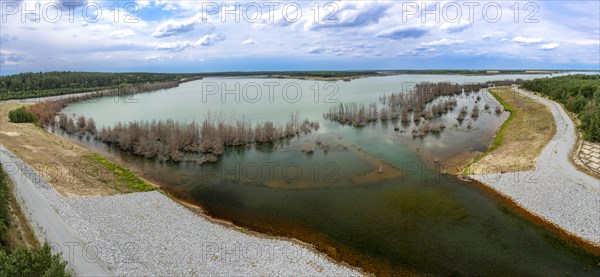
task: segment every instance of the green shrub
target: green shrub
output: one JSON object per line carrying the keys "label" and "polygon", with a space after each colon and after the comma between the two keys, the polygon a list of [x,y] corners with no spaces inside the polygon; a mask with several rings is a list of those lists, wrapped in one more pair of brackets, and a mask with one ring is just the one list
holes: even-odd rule
{"label": "green shrub", "polygon": [[582,94],[578,95],[567,105],[567,109],[575,113],[578,113],[582,111],[587,103],[587,101]]}
{"label": "green shrub", "polygon": [[9,201],[10,193],[7,176],[3,169],[0,166],[0,242],[2,247],[0,247],[0,277],[17,276],[70,276],[65,272],[66,262],[61,261],[60,255],[52,255],[50,245],[46,242],[43,247],[32,250],[22,246],[15,249],[8,249],[7,242],[7,235],[10,225]]}
{"label": "green shrub", "polygon": [[58,254],[54,255],[51,252],[51,248],[48,243],[45,243],[43,247],[32,250],[22,247],[17,248],[9,254],[4,251],[4,249],[0,249],[0,277],[9,276],[59,276],[71,276],[66,271],[65,273],[66,262],[63,262]]}
{"label": "green shrub", "polygon": [[8,115],[11,122],[18,123],[33,123],[36,121],[36,117],[31,113],[27,111],[26,111],[24,107],[21,107],[14,110],[10,111],[9,111]]}
{"label": "green shrub", "polygon": [[7,177],[2,168],[0,166],[0,243],[3,247],[7,245],[7,238],[9,227],[10,222],[9,205],[9,196],[10,190],[9,192]]}

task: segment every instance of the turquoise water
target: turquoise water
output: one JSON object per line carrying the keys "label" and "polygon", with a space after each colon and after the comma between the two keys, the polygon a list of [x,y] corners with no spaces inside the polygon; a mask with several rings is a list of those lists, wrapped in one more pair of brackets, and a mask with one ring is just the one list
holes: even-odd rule
{"label": "turquoise water", "polygon": [[[507,116],[483,112],[483,103],[489,103],[492,110],[498,103],[484,90],[475,94],[458,96],[458,107],[474,105],[476,94],[483,98],[479,103],[482,113],[469,130],[464,124],[455,126],[458,109],[437,121],[443,122],[449,127],[440,135],[413,140],[410,132],[414,126],[403,127],[400,132],[393,132],[393,123],[379,123],[356,128],[326,121],[321,116],[333,104],[326,100],[363,103],[376,102],[382,94],[396,92],[421,81],[481,82],[499,79],[532,78],[540,75],[496,76],[400,75],[331,83],[302,80],[247,78],[211,78],[183,84],[177,88],[132,96],[137,103],[123,103],[128,99],[108,97],[70,105],[64,112],[94,117],[99,126],[136,120],[171,119],[182,121],[201,121],[209,114],[227,119],[233,116],[256,122],[267,120],[284,122],[293,111],[301,117],[321,121],[321,127],[318,131],[274,146],[255,149],[229,149],[217,164],[201,165],[192,162],[175,164],[145,160],[93,142],[88,145],[113,154],[116,158],[161,184],[178,197],[200,204],[211,215],[254,230],[275,235],[292,236],[313,244],[330,255],[371,272],[393,275],[407,272],[440,275],[515,275],[519,276],[576,275],[596,275],[600,272],[599,257],[520,216],[504,203],[482,191],[478,186],[441,173],[433,161],[434,156],[445,162],[465,152],[485,150],[493,138],[494,133]],[[213,85],[229,88],[249,88],[258,83],[265,94],[272,83],[277,84],[272,98],[264,96],[254,103],[244,100],[241,94],[239,103],[234,100],[233,94],[226,95],[225,101],[207,89]],[[288,101],[278,88],[297,86],[303,94],[297,101]],[[318,149],[311,155],[304,154],[300,149],[319,140],[329,145],[328,152]],[[389,165],[382,174],[372,174],[381,165]],[[314,90],[318,85],[321,91],[315,101]],[[371,173],[372,178],[360,179]]]}

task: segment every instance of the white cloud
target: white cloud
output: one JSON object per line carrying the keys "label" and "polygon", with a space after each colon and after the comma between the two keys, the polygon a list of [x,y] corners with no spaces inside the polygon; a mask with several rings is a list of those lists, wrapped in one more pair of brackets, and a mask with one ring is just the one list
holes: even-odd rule
{"label": "white cloud", "polygon": [[318,47],[314,47],[309,50],[309,53],[312,54],[319,54],[325,51],[325,48],[324,48],[320,46],[316,46]]}
{"label": "white cloud", "polygon": [[157,56],[148,56],[144,58],[144,60],[149,61],[157,61],[161,60],[161,58]]}
{"label": "white cloud", "polygon": [[129,37],[135,35],[135,33],[133,30],[127,29],[123,29],[125,30],[117,30],[111,33],[110,34],[110,38],[117,39],[121,39]]}
{"label": "white cloud", "polygon": [[253,45],[257,43],[252,39],[249,39],[244,41],[240,44],[245,45]]}
{"label": "white cloud", "polygon": [[576,45],[586,46],[590,46],[600,45],[600,41],[595,39],[581,39],[579,40],[569,40],[569,42]]}
{"label": "white cloud", "polygon": [[502,31],[495,31],[493,32],[487,33],[481,37],[483,38],[481,39],[485,39],[487,40],[504,36],[506,35],[506,32]]}
{"label": "white cloud", "polygon": [[465,42],[465,40],[459,39],[450,39],[444,38],[436,41],[426,42],[424,42],[419,44],[420,47],[433,46],[447,46],[455,44],[461,44]]}
{"label": "white cloud", "polygon": [[447,31],[449,33],[455,33],[460,32],[472,26],[473,22],[466,20],[462,20],[456,23],[452,23],[448,22],[441,25],[440,29],[443,30]]}
{"label": "white cloud", "polygon": [[417,47],[411,50],[403,52],[402,52],[397,56],[420,56],[431,55],[437,51],[436,48],[430,47],[423,47],[417,46]]}
{"label": "white cloud", "polygon": [[523,44],[536,44],[542,42],[542,38],[531,37],[527,37],[517,36],[513,38],[512,41],[515,42]]}
{"label": "white cloud", "polygon": [[559,47],[559,44],[557,43],[546,43],[548,44],[544,44],[539,47],[539,49],[544,50],[551,50],[555,49]]}
{"label": "white cloud", "polygon": [[[539,56],[544,64],[529,64],[515,65],[524,67],[551,64],[561,65],[598,64],[600,44],[597,38],[597,18],[586,14],[555,16],[564,10],[549,6],[535,17],[541,20],[536,24],[514,24],[513,18],[505,16],[496,24],[487,23],[478,15],[473,19],[475,23],[464,21],[454,24],[445,22],[437,23],[430,21],[423,23],[419,14],[404,22],[400,2],[352,1],[331,2],[339,6],[336,16],[340,23],[323,23],[323,19],[329,14],[321,1],[318,23],[314,24],[314,14],[310,7],[314,2],[298,2],[303,13],[298,23],[287,22],[281,17],[283,4],[274,11],[274,23],[268,23],[269,17],[264,8],[259,24],[245,21],[235,22],[233,15],[228,15],[227,22],[221,22],[221,13],[207,16],[209,22],[203,23],[201,5],[194,1],[138,0],[140,4],[139,24],[123,24],[127,11],[121,10],[118,24],[113,21],[112,13],[104,15],[98,23],[87,22],[78,15],[72,23],[67,19],[51,24],[43,21],[38,24],[22,23],[20,15],[8,16],[8,22],[3,22],[1,35],[3,71],[7,63],[8,72],[67,69],[76,70],[84,66],[88,69],[109,70],[113,68],[142,68],[144,57],[175,61],[181,60],[195,61],[205,57],[208,65],[221,58],[243,61],[249,56],[274,58],[287,57],[301,60],[307,57],[321,59],[320,55],[332,60],[332,66],[343,65],[354,56],[362,55],[365,60],[353,59],[366,67],[380,67],[379,62],[388,58],[402,60],[397,54],[428,56],[438,55],[444,58],[428,60],[430,66],[447,65],[454,57],[475,56],[478,52],[501,62],[521,56]],[[99,1],[106,12],[113,3]],[[47,59],[48,53],[65,59]],[[403,64],[391,61],[385,65],[391,67]],[[162,9],[177,9],[176,13],[162,11]],[[112,57],[111,63],[104,63],[107,56]],[[262,23],[262,30],[258,31],[254,27]],[[239,65],[233,63],[224,63],[233,68]],[[287,12],[293,17],[293,5]],[[499,3],[505,8],[511,5]],[[549,9],[554,9],[553,13],[546,13]],[[466,64],[457,62],[456,67]],[[252,47],[253,42],[261,47]],[[555,34],[569,34],[562,37]],[[368,60],[377,56],[383,58]],[[467,17],[463,10],[463,20]]]}
{"label": "white cloud", "polygon": [[398,27],[382,31],[377,34],[376,37],[389,38],[395,40],[401,40],[407,38],[418,38],[423,36],[428,33],[428,30],[422,27],[410,26],[400,26]]}
{"label": "white cloud", "polygon": [[196,46],[210,46],[212,45],[217,41],[225,39],[215,34],[210,34],[202,37],[197,41],[193,44]]}
{"label": "white cloud", "polygon": [[160,44],[155,48],[158,50],[163,50],[171,52],[179,52],[184,50],[195,45],[187,41],[175,41],[177,42],[173,42]]}
{"label": "white cloud", "polygon": [[306,18],[306,22],[304,25],[304,30],[315,30],[323,28],[354,28],[377,24],[386,14],[392,6],[392,2],[366,1],[344,1],[340,2],[332,2],[328,5],[324,4],[322,8],[326,12],[320,12],[316,15],[320,17],[308,16]]}
{"label": "white cloud", "polygon": [[151,6],[152,3],[148,0],[136,0],[135,2],[138,8],[141,9]]}
{"label": "white cloud", "polygon": [[22,62],[25,58],[26,57],[22,54],[4,50],[0,50],[0,65],[16,65]]}
{"label": "white cloud", "polygon": [[152,33],[152,36],[159,38],[171,36],[189,32],[194,30],[195,26],[201,19],[201,14],[199,13],[194,16],[184,20],[178,21],[173,20],[169,20],[159,25],[157,29]]}

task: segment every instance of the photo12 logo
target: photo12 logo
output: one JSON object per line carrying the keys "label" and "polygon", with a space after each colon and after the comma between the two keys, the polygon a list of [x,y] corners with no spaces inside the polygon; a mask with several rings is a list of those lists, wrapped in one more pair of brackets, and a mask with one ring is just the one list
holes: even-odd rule
{"label": "photo12 logo", "polygon": [[112,2],[68,1],[3,1],[0,3],[1,19],[2,23],[6,23],[10,20],[17,20],[23,23],[38,23],[42,22],[51,23],[65,22],[74,23],[78,19],[82,19],[88,23],[95,23],[106,18],[112,18],[115,23],[137,23],[140,21],[135,17],[139,10],[139,5],[135,2],[116,1]]}
{"label": "photo12 logo", "polygon": [[[483,22],[491,23],[495,23],[501,20],[503,16],[510,16],[515,23],[523,22],[524,23],[537,23],[540,21],[535,17],[540,9],[536,2],[526,2],[520,1],[508,2],[502,1],[498,2],[478,1],[462,1],[460,2],[402,2],[402,22],[406,23],[412,18],[419,17],[422,23],[439,23],[441,22],[458,24],[462,22],[472,23],[479,18],[483,19]],[[510,10],[510,15],[506,13],[506,9]]]}
{"label": "photo12 logo", "polygon": [[[337,15],[340,9],[337,2],[314,2],[310,3],[285,1],[247,2],[233,2],[229,1],[215,2],[206,1],[196,3],[201,7],[200,14],[202,15],[199,21],[203,23],[218,21],[223,23],[230,22],[241,23],[239,22],[256,23],[261,22],[274,23],[278,20],[282,20],[288,23],[295,23],[308,16],[318,23],[334,24],[339,22]],[[115,23],[139,23],[137,18],[141,6],[135,1],[100,1],[96,2],[84,1],[1,1],[2,22],[6,23],[10,18],[18,18],[22,23],[33,22],[45,22],[54,23],[65,20],[72,23],[79,17],[89,23],[95,23],[106,18],[112,18]]]}
{"label": "photo12 logo", "polygon": [[[230,1],[203,1],[195,3],[199,9],[197,23],[219,22],[224,23],[279,23],[292,24],[303,21],[325,24],[339,24],[343,8],[340,1],[317,1],[311,2],[297,1],[234,2]],[[23,23],[42,22],[56,23],[60,21],[75,22],[79,17],[88,23],[95,23],[99,21],[112,19],[116,23],[139,23],[138,17],[141,5],[134,1],[80,1],[1,1],[2,22],[6,23],[10,20],[18,20]],[[473,22],[480,19],[484,22],[495,23],[506,16],[510,16],[515,23],[538,23],[536,16],[539,11],[539,5],[535,2],[515,1],[511,2],[501,1],[496,2],[482,1],[440,2],[410,1],[395,2],[403,23],[407,23],[411,20],[417,18],[423,23],[432,22],[438,23],[443,22],[450,23]]]}
{"label": "photo12 logo", "polygon": [[[229,82],[203,81],[201,85],[202,99],[203,103],[212,103],[220,101],[222,103],[275,103],[282,100],[288,103],[299,103],[304,97],[308,101],[316,103],[340,103],[336,96],[339,91],[339,85],[335,82],[315,82],[307,86],[302,86],[300,83],[292,81],[285,82],[269,81],[260,82]],[[309,96],[312,100],[308,100]]]}

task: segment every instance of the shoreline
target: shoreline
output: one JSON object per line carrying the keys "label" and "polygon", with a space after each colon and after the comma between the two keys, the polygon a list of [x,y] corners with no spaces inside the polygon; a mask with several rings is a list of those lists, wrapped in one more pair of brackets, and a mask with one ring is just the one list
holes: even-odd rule
{"label": "shoreline", "polygon": [[490,196],[500,201],[517,214],[526,218],[535,225],[555,233],[568,242],[573,242],[587,250],[595,254],[600,255],[600,243],[596,243],[588,240],[563,228],[540,215],[528,209],[514,200],[511,196],[500,191],[482,181],[474,179],[470,183]]}
{"label": "shoreline", "polygon": [[[565,118],[561,117],[563,121],[558,122],[555,117],[560,115],[562,106],[555,106],[556,110],[535,98],[531,98],[550,108],[553,115],[557,130],[550,142],[546,144],[536,160],[536,169],[532,171],[521,171],[504,173],[482,174],[470,174],[476,184],[486,190],[490,190],[508,202],[515,210],[548,229],[552,230],[569,241],[573,241],[594,253],[600,253],[600,239],[594,236],[594,232],[586,229],[595,226],[588,224],[589,219],[594,220],[594,216],[586,219],[585,216],[577,218],[571,218],[575,215],[580,216],[587,210],[581,210],[577,204],[582,203],[590,205],[587,209],[592,209],[598,206],[600,195],[598,189],[580,184],[584,180],[575,181],[562,173],[555,172],[567,170],[560,164],[552,164],[553,159],[544,157],[556,154],[551,152],[560,139],[568,139],[561,135],[574,125],[567,122]],[[572,165],[571,154],[577,146],[577,142],[568,149],[566,157],[554,157],[554,159],[564,158]],[[554,175],[549,182],[542,185],[543,181],[533,179],[527,182],[527,178],[548,178],[547,175]],[[593,211],[587,211],[588,216],[594,214]],[[564,206],[554,203],[563,201]],[[560,179],[560,184],[551,185]],[[571,201],[563,200],[570,197]],[[586,174],[582,171],[577,171],[581,174]],[[598,184],[600,181],[596,179],[595,180]],[[524,98],[529,96],[523,94]],[[543,193],[542,197],[537,197]],[[586,175],[590,178],[594,177]]]}
{"label": "shoreline", "polygon": [[[287,266],[287,270],[295,269],[307,272],[306,270],[315,270],[309,275],[320,275],[323,271],[328,272],[347,272],[343,274],[355,274],[367,276],[373,275],[360,268],[352,266],[344,262],[335,260],[327,254],[317,250],[315,246],[297,239],[260,233],[244,227],[238,226],[229,221],[209,216],[201,206],[175,197],[155,183],[145,178],[139,177],[149,184],[157,188],[155,191],[143,192],[125,193],[110,195],[104,195],[80,197],[73,197],[61,195],[50,184],[41,195],[50,205],[54,211],[70,226],[80,226],[80,220],[88,218],[79,209],[78,205],[88,205],[93,208],[98,204],[95,202],[110,201],[113,199],[118,199],[130,201],[134,198],[144,199],[149,198],[158,198],[159,202],[161,196],[150,196],[153,194],[158,194],[165,198],[161,201],[166,201],[192,214],[198,220],[194,220],[191,224],[204,224],[201,222],[206,222],[205,228],[213,229],[224,228],[229,231],[229,236],[235,236],[234,241],[248,241],[252,245],[259,244],[257,245],[269,244],[275,252],[278,248],[289,246],[307,250],[309,252],[296,252],[299,256],[299,260],[309,259],[304,266],[303,262],[298,265],[303,269],[292,263]],[[95,237],[95,232],[89,233],[84,227],[83,231],[75,228],[73,235],[75,241],[81,241],[84,247],[88,244],[101,249],[104,243],[109,243],[116,238],[108,237]],[[105,268],[113,273],[125,271],[128,272],[135,269],[115,265],[109,266],[114,262],[103,259],[99,266]],[[75,261],[75,265],[69,264],[77,271],[83,269],[89,261],[77,256]],[[35,227],[38,239],[43,239],[46,237],[44,224],[40,225]],[[268,267],[261,269],[260,268],[252,269],[257,266],[253,263],[249,270],[253,272],[260,272],[264,270],[273,270]],[[214,234],[210,243],[221,240],[223,244],[231,241],[221,237],[214,237]],[[28,213],[28,220],[31,222],[36,222],[40,219],[34,218]],[[26,210],[31,210],[32,204],[28,202],[24,205]],[[235,267],[243,266],[244,261],[240,261]],[[46,183],[42,178],[35,182]],[[75,218],[70,217],[64,218],[63,216],[75,215]],[[220,255],[225,255],[228,253],[216,252]],[[136,245],[140,248],[139,241],[135,241]],[[314,260],[311,259],[311,255],[318,258]],[[197,265],[201,267],[206,265],[199,263]],[[119,228],[112,231],[121,232]],[[52,237],[53,240],[61,239]],[[134,218],[137,213],[134,210]],[[219,260],[212,259],[217,263]],[[66,259],[72,263],[73,260]],[[199,235],[204,235],[201,231]],[[147,245],[142,242],[142,246]],[[135,259],[140,259],[136,255]],[[140,223],[138,222],[128,222],[131,223]],[[136,265],[141,263],[134,262]],[[257,253],[260,257],[261,253]],[[244,259],[248,258],[244,255]]]}
{"label": "shoreline", "polygon": [[[232,222],[208,215],[202,206],[174,196],[163,186],[156,182],[144,177],[138,170],[133,170],[138,176],[146,182],[156,187],[159,192],[169,198],[173,201],[179,203],[188,209],[192,208],[200,211],[191,210],[196,214],[200,213],[205,218],[214,223],[219,224],[243,233],[249,233],[261,238],[268,238],[280,239],[300,244],[308,248],[317,254],[323,256],[339,265],[350,266],[342,260],[336,260],[324,251],[320,251],[315,248],[315,245],[298,240],[293,237],[277,236],[261,233],[245,227],[239,226]],[[590,250],[600,254],[600,245],[596,245],[582,239],[576,235],[567,231],[547,220],[541,216],[533,212],[522,206],[509,196],[494,188],[478,181],[474,181],[474,183],[485,191],[489,191],[494,196],[504,201],[510,207],[519,214],[524,216],[533,223],[557,233],[568,241],[573,241],[584,247],[586,250]],[[364,274],[369,274],[358,268],[349,266]],[[92,152],[98,152],[96,149]],[[118,163],[123,165],[123,162]],[[108,159],[106,155],[103,156]]]}
{"label": "shoreline", "polygon": [[[161,193],[167,196],[174,201],[179,203],[189,209],[196,214],[205,218],[213,223],[222,225],[235,230],[262,238],[274,238],[297,243],[326,258],[326,259],[339,265],[350,267],[360,272],[361,274],[370,275],[374,274],[360,267],[348,264],[344,258],[349,256],[340,257],[337,255],[342,255],[340,249],[335,249],[335,255],[326,249],[333,247],[325,242],[324,247],[318,247],[314,244],[303,241],[292,236],[276,235],[262,232],[247,226],[239,225],[227,219],[222,218],[209,214],[205,208],[199,203],[179,197],[175,193],[170,191],[165,185],[156,185],[162,183],[155,180],[144,177],[139,177],[157,187]],[[555,234],[568,243],[573,243],[591,253],[600,255],[600,244],[595,243],[565,229],[515,201],[511,196],[477,179],[471,179],[468,183],[487,195],[500,202],[519,216],[523,217],[534,225],[551,232]],[[122,164],[125,161],[114,160],[115,156],[111,155],[109,160]],[[128,167],[139,176],[141,176],[142,171]],[[460,171],[453,173],[447,173],[458,178],[461,176]]]}
{"label": "shoreline", "polygon": [[[336,259],[331,252],[318,248],[315,244],[303,241],[293,236],[286,236],[262,232],[246,226],[239,225],[228,219],[212,215],[208,211],[202,204],[178,195],[178,191],[169,190],[169,186],[157,180],[147,177],[144,171],[135,166],[131,166],[125,161],[117,156],[98,148],[92,148],[76,140],[64,138],[53,133],[48,132],[50,135],[85,148],[100,155],[109,161],[123,166],[138,176],[142,180],[152,187],[156,188],[156,192],[160,193],[175,203],[177,203],[197,216],[209,222],[237,232],[241,234],[272,241],[282,241],[295,244],[308,250],[314,254],[319,256],[324,260],[341,267],[346,267],[364,276],[375,276],[374,273],[367,271],[363,268],[348,264],[344,259]],[[77,199],[92,197],[107,197],[103,195],[78,197],[60,195],[66,198]],[[121,193],[107,196],[126,196],[133,193]],[[325,247],[330,248],[330,245],[326,243]]]}

